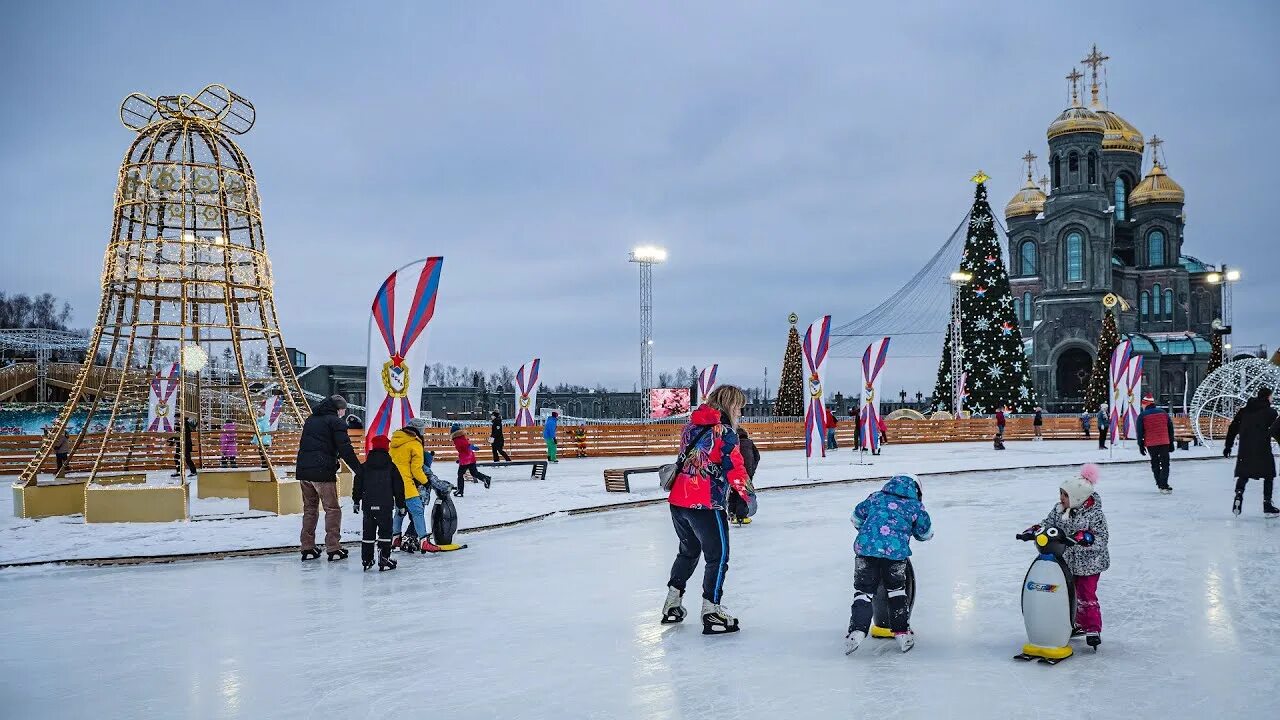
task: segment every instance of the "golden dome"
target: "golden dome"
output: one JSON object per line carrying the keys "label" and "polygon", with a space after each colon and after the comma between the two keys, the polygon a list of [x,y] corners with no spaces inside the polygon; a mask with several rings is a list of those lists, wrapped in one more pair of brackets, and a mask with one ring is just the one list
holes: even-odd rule
{"label": "golden dome", "polygon": [[1026,183],[1011,199],[1006,206],[1005,211],[1006,219],[1025,216],[1035,216],[1042,212],[1045,204],[1046,196],[1039,186],[1028,176]]}
{"label": "golden dome", "polygon": [[1082,106],[1077,103],[1063,111],[1051,124],[1047,131],[1047,139],[1051,140],[1059,136],[1071,133],[1090,132],[1102,134],[1106,133],[1106,125],[1099,114]]}
{"label": "golden dome", "polygon": [[1129,205],[1134,206],[1152,203],[1175,203],[1182,204],[1185,200],[1185,193],[1182,187],[1166,174],[1161,165],[1157,163],[1129,195]]}
{"label": "golden dome", "polygon": [[1110,110],[1100,109],[1095,111],[1102,120],[1105,126],[1104,138],[1102,144],[1103,150],[1127,151],[1142,154],[1145,148],[1144,139],[1142,133],[1130,123]]}

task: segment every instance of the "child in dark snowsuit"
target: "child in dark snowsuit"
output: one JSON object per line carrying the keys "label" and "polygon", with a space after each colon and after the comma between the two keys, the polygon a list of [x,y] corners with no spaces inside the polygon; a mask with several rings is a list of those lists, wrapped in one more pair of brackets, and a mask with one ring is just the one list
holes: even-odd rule
{"label": "child in dark snowsuit", "polygon": [[[746,485],[752,495],[756,492],[753,479],[761,457],[760,453],[744,428],[739,427],[737,431],[739,442],[739,449],[747,475]],[[738,525],[750,524],[753,520],[748,515],[748,505],[735,493],[730,493],[727,503],[727,512],[730,521]]]}
{"label": "child in dark snowsuit", "polygon": [[398,564],[391,557],[392,533],[392,508],[404,509],[405,503],[403,480],[388,452],[389,440],[386,436],[379,435],[371,439],[371,447],[361,473],[355,476],[352,496],[354,512],[360,513],[362,501],[364,517],[361,549],[363,566],[366,571],[374,565],[374,548],[376,543],[379,556],[378,567],[380,571],[395,569]]}
{"label": "child in dark snowsuit", "polygon": [[890,478],[881,491],[873,493],[855,507],[850,519],[859,532],[855,541],[855,591],[846,643],[846,655],[854,652],[868,633],[873,615],[873,599],[882,582],[886,590],[890,614],[890,624],[902,652],[908,652],[914,646],[914,635],[908,625],[908,600],[906,586],[907,558],[911,555],[910,540],[926,541],[932,538],[931,518],[922,504],[922,490],[917,480],[908,474]]}

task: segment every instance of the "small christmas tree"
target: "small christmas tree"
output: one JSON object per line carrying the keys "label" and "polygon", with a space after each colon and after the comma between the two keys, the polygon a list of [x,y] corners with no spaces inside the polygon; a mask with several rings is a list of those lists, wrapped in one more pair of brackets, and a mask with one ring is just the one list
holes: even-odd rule
{"label": "small christmas tree", "polygon": [[[970,275],[970,280],[960,287],[963,371],[968,374],[966,408],[977,414],[991,413],[1005,405],[1015,412],[1029,412],[1035,404],[1021,333],[1013,309],[1012,295],[992,212],[987,200],[986,175],[980,171],[971,179],[977,183],[960,270]],[[934,396],[934,409],[950,410],[952,406],[951,348],[949,338],[944,344]]]}
{"label": "small christmas tree", "polygon": [[1211,351],[1206,372],[1206,376],[1219,368],[1223,365],[1223,345],[1221,332],[1213,331],[1211,339]]}
{"label": "small christmas tree", "polygon": [[1101,332],[1097,345],[1098,350],[1093,366],[1091,378],[1085,394],[1085,410],[1090,413],[1096,413],[1102,404],[1109,402],[1110,392],[1110,365],[1112,355],[1120,340],[1113,311],[1109,309],[1105,311]]}
{"label": "small christmas tree", "polygon": [[804,413],[804,389],[801,341],[796,325],[799,317],[793,312],[789,318],[791,324],[782,367],[780,385],[774,408],[775,415],[785,417],[798,417]]}

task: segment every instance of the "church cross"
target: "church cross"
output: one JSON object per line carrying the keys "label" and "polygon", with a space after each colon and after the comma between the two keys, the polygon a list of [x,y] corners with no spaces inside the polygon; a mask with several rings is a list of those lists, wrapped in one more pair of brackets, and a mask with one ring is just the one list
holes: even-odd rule
{"label": "church cross", "polygon": [[1072,105],[1075,106],[1079,105],[1078,96],[1078,81],[1084,76],[1077,68],[1073,68],[1072,72],[1066,76],[1066,79],[1070,81],[1071,87]]}
{"label": "church cross", "polygon": [[1098,50],[1094,43],[1091,53],[1087,56],[1081,62],[1091,68],[1091,102],[1094,107],[1099,107],[1099,102],[1098,98],[1099,90],[1099,85],[1098,81],[1099,71],[1104,62],[1110,59],[1109,56],[1102,55]]}
{"label": "church cross", "polygon": [[1032,178],[1032,174],[1033,163],[1038,157],[1029,149],[1026,154],[1021,159],[1027,164],[1027,178],[1029,182]]}
{"label": "church cross", "polygon": [[1152,149],[1153,164],[1157,166],[1162,166],[1159,157],[1159,148],[1166,142],[1157,135],[1153,135],[1148,141],[1148,146]]}

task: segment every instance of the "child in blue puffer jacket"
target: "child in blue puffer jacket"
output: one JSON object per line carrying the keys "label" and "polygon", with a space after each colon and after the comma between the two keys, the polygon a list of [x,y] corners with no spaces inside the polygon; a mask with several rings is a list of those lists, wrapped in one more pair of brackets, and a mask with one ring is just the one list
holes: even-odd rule
{"label": "child in blue puffer jacket", "polygon": [[901,651],[905,653],[914,646],[914,635],[908,625],[908,601],[906,587],[907,558],[911,555],[910,539],[926,541],[933,537],[930,517],[922,503],[922,492],[919,482],[909,474],[891,477],[881,490],[873,493],[855,507],[850,520],[859,531],[854,544],[855,556],[855,591],[846,643],[846,655],[856,650],[869,631],[873,613],[872,601],[882,582],[886,590],[890,614],[890,625]]}

